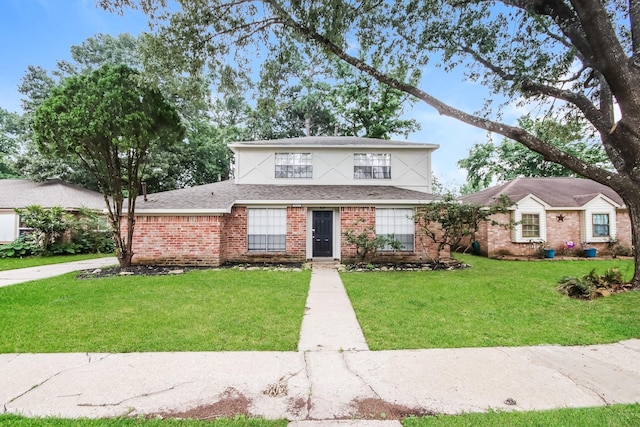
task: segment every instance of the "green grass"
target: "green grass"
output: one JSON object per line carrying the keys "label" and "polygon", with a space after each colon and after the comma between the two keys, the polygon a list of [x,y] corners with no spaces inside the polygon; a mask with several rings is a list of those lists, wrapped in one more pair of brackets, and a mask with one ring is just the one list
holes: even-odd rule
{"label": "green grass", "polygon": [[617,405],[589,408],[552,410],[544,411],[475,413],[452,416],[442,416],[418,418],[408,418],[403,421],[403,427],[511,427],[515,426],[522,427],[608,427],[632,427],[640,425],[640,405],[634,404],[632,405]]}
{"label": "green grass", "polygon": [[54,264],[91,259],[113,256],[113,254],[83,254],[79,255],[64,255],[44,257],[38,256],[34,256],[22,258],[0,258],[0,271],[16,269],[37,266]]}
{"label": "green grass", "polygon": [[633,291],[591,301],[576,300],[563,296],[556,291],[556,283],[564,275],[584,275],[593,268],[602,273],[607,268],[618,267],[626,279],[630,279],[633,271],[632,261],[614,260],[532,262],[520,261],[501,261],[469,256],[460,256],[462,260],[473,266],[469,269],[454,271],[418,272],[342,273],[342,278],[370,348],[374,350],[397,349],[512,346],[546,344],[578,345],[615,342],[621,340],[640,337],[640,292]]}
{"label": "green grass", "polygon": [[28,418],[11,415],[0,415],[0,425],[10,427],[238,427],[243,426],[250,427],[286,427],[287,420],[279,420],[250,419],[242,417],[231,419],[218,419],[205,421],[199,420],[154,419],[128,418],[100,419],[70,419],[48,418]]}
{"label": "green grass", "polygon": [[256,350],[296,351],[310,277],[309,271],[296,272],[214,270],[190,271],[182,276],[126,276],[80,280],[72,273],[53,278],[0,288],[0,353],[191,351]]}

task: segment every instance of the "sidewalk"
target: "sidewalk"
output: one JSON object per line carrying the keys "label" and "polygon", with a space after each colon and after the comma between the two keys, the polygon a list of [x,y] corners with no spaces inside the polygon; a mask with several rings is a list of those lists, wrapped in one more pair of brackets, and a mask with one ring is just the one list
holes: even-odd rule
{"label": "sidewalk", "polygon": [[17,284],[22,282],[41,279],[60,275],[79,270],[101,268],[107,266],[119,264],[116,257],[112,257],[98,258],[71,262],[31,267],[19,269],[0,271],[0,287]]}
{"label": "sidewalk", "polygon": [[454,413],[492,410],[527,410],[593,406],[640,401],[640,340],[630,340],[614,344],[579,347],[544,346],[509,348],[476,348],[387,351],[368,351],[336,270],[314,269],[298,352],[230,352],[91,354],[0,354],[0,412],[20,413],[28,416],[101,417],[148,414],[171,414],[184,416],[195,413],[213,415],[234,408],[255,416],[289,419],[294,427],[346,425],[399,426],[398,420],[354,422],[353,418],[384,414],[390,419],[394,413],[419,412]]}

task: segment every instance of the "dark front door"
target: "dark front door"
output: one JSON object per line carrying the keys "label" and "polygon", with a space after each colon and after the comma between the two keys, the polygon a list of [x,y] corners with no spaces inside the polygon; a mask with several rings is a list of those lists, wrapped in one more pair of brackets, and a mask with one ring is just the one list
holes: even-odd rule
{"label": "dark front door", "polygon": [[333,229],[332,225],[333,213],[332,211],[313,211],[313,257],[333,257],[333,244],[332,240],[333,234]]}

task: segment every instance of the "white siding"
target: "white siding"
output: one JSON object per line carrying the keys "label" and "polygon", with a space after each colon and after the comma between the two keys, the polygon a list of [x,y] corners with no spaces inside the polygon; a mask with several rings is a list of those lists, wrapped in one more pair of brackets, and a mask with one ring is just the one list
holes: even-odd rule
{"label": "white siding", "polygon": [[[617,235],[616,218],[616,209],[612,204],[602,197],[597,197],[586,205],[583,219],[582,236],[583,242],[606,242]],[[609,214],[609,236],[605,237],[593,237],[593,214]]]}
{"label": "white siding", "polygon": [[15,213],[11,212],[0,212],[0,243],[11,242],[16,239],[17,235],[18,217]]}
{"label": "white siding", "polygon": [[[237,147],[235,166],[235,179],[237,183],[246,184],[312,185],[369,185],[394,186],[425,191],[431,191],[431,165],[430,161],[432,149],[402,148],[381,149],[352,146],[346,147],[311,148],[290,146],[280,148],[268,147]],[[391,179],[354,179],[354,153],[382,153],[391,155]],[[311,153],[313,158],[313,178],[275,178],[275,153],[287,153]]]}
{"label": "white siding", "polygon": [[[540,241],[547,241],[546,230],[546,215],[545,206],[533,198],[531,197],[527,197],[517,203],[517,207],[514,213],[514,220],[518,223],[512,232],[512,241],[520,243],[527,243],[531,241],[539,242]],[[533,214],[539,216],[540,236],[536,238],[528,237],[523,237],[522,228],[522,224],[518,224],[521,222],[523,214]]]}

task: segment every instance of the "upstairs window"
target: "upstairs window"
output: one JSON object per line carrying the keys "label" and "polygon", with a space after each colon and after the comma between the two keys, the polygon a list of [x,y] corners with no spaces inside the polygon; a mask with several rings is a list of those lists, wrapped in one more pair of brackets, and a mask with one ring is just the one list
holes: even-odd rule
{"label": "upstairs window", "polygon": [[593,214],[592,217],[593,225],[592,223],[593,237],[610,237],[610,231],[609,214]]}
{"label": "upstairs window", "polygon": [[275,178],[313,178],[313,170],[312,153],[275,153]]}
{"label": "upstairs window", "polygon": [[540,229],[540,218],[539,214],[522,214],[521,222],[522,224],[522,238],[541,238]]}
{"label": "upstairs window", "polygon": [[[413,219],[414,214],[413,209],[397,208],[376,208],[376,235],[381,236],[393,237],[402,244],[400,251],[414,251],[414,246],[415,223]],[[392,250],[391,246],[388,245],[380,249],[384,251]]]}
{"label": "upstairs window", "polygon": [[356,153],[354,155],[354,179],[391,179],[391,158],[390,154],[357,153]]}
{"label": "upstairs window", "polygon": [[286,248],[286,209],[279,208],[269,209],[256,208],[247,210],[248,220],[247,235],[248,233],[248,251],[274,252],[284,252]]}

